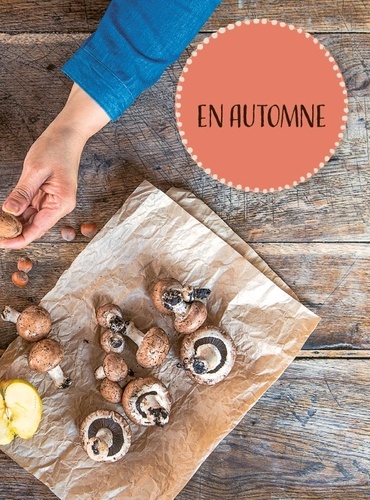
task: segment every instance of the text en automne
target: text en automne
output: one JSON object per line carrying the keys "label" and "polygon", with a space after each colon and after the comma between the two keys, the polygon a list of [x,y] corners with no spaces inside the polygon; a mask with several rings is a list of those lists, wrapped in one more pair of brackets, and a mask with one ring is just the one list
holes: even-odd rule
{"label": "text en automne", "polygon": [[198,104],[198,127],[233,127],[237,128],[244,127],[294,127],[298,128],[307,127],[313,128],[316,127],[320,128],[325,127],[324,118],[323,114],[325,106],[324,104],[313,104],[309,106],[298,104],[292,106],[273,104],[254,104],[250,105],[244,104],[236,104],[227,107],[222,104],[216,106],[211,104]]}

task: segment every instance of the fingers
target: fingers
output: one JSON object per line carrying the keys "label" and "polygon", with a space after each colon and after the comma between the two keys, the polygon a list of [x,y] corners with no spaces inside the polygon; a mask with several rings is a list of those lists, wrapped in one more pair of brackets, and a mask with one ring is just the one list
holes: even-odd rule
{"label": "fingers", "polygon": [[0,240],[0,248],[9,249],[22,249],[33,241],[39,239],[65,215],[64,213],[61,214],[50,209],[44,209],[39,212],[34,212],[30,215],[30,219],[24,224],[22,234],[16,238],[5,240]]}
{"label": "fingers", "polygon": [[40,175],[40,172],[36,171],[29,175],[23,172],[18,183],[4,202],[2,207],[3,211],[10,213],[17,216],[23,213],[31,204],[34,197],[45,180],[44,176]]}

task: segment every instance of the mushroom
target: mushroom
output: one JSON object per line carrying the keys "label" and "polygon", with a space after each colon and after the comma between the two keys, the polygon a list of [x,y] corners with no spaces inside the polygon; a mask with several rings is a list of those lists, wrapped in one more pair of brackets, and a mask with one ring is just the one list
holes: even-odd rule
{"label": "mushroom", "polygon": [[126,326],[127,326],[122,313],[121,309],[115,304],[111,303],[107,303],[97,309],[96,313],[96,317],[99,325],[105,328],[108,328],[115,333],[119,333],[125,330]]}
{"label": "mushroom", "polygon": [[42,373],[47,372],[53,380],[56,387],[63,389],[69,387],[72,383],[71,379],[65,376],[59,364],[64,356],[64,350],[60,343],[55,340],[49,339],[43,339],[33,344],[28,355],[28,364],[31,369]]}
{"label": "mushroom", "polygon": [[6,212],[0,211],[0,239],[10,239],[14,238],[22,233],[22,225],[20,221],[16,217],[11,214]]}
{"label": "mushroom", "polygon": [[174,321],[174,327],[178,333],[189,334],[195,331],[202,326],[205,321],[207,317],[207,310],[205,304],[197,300],[188,305],[187,310],[182,314],[175,314]]}
{"label": "mushroom", "polygon": [[137,344],[138,348],[136,352],[136,358],[138,363],[145,368],[150,368],[158,366],[161,364],[167,355],[170,349],[170,342],[168,337],[162,329],[158,327],[151,327],[145,334],[138,329],[131,320],[127,325],[125,335],[130,338],[133,342]]}
{"label": "mushroom", "polygon": [[86,417],[82,423],[80,429],[80,440],[83,448],[91,459],[97,461],[114,462],[122,458],[126,454],[130,447],[131,443],[131,430],[129,425],[122,415],[115,411],[111,410],[97,410]]}
{"label": "mushroom", "polygon": [[167,278],[156,283],[152,292],[152,299],[155,306],[159,311],[165,314],[174,314],[174,327],[180,333],[188,334],[199,328],[205,322],[207,315],[207,310],[205,304],[201,301],[208,297],[211,292],[209,288],[197,288],[187,285],[183,285],[173,278]]}
{"label": "mushroom", "polygon": [[104,399],[112,403],[120,403],[122,399],[123,391],[122,387],[116,382],[112,381],[105,377],[101,382],[100,387],[100,392]]}
{"label": "mushroom", "polygon": [[5,306],[5,307],[1,314],[1,318],[5,321],[7,321],[15,323],[17,332],[20,336],[26,340],[34,342],[34,341],[38,341],[46,337],[50,332],[52,323],[50,315],[47,310],[40,306],[29,306],[20,313],[10,306]]}
{"label": "mushroom", "polygon": [[129,370],[127,365],[125,361],[119,354],[115,353],[107,353],[104,358],[102,365],[98,367],[95,371],[95,376],[97,380],[103,380],[105,377],[114,382],[118,382],[124,380],[127,375]]}
{"label": "mushroom", "polygon": [[167,278],[157,282],[152,291],[152,298],[155,306],[162,314],[172,314],[170,313],[184,314],[187,308],[187,304],[194,302],[196,300],[203,300],[207,298],[211,292],[211,290],[207,288],[197,288],[186,285],[185,286],[173,278]]}
{"label": "mushroom", "polygon": [[171,400],[169,392],[165,385],[159,380],[152,376],[144,378],[138,378],[131,381],[125,387],[122,398],[122,404],[126,414],[129,419],[136,424],[142,426],[151,426],[156,425],[162,427],[168,423],[171,406]]}
{"label": "mushroom", "polygon": [[236,350],[233,340],[227,332],[215,326],[207,326],[199,329],[193,333],[184,337],[180,350],[180,357],[187,374],[199,384],[213,385],[224,379],[229,373],[234,365],[236,354]]}
{"label": "mushroom", "polygon": [[113,352],[114,353],[122,353],[125,344],[123,336],[119,333],[115,333],[108,329],[103,332],[100,337],[100,344],[103,350],[107,353]]}

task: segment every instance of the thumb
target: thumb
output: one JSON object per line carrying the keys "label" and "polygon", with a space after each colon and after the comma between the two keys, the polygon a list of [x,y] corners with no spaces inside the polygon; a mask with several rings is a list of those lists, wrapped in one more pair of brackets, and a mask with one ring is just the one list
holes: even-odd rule
{"label": "thumb", "polygon": [[44,181],[39,179],[35,176],[26,178],[21,178],[13,190],[4,202],[2,208],[6,212],[10,213],[17,216],[22,214],[31,204],[32,201],[38,190],[43,182]]}

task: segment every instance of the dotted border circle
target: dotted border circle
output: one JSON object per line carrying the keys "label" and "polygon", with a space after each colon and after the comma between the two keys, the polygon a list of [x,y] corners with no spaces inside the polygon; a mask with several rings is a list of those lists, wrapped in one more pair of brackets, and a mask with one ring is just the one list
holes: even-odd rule
{"label": "dotted border circle", "polygon": [[194,153],[193,148],[187,146],[188,142],[185,132],[182,128],[181,115],[181,94],[186,77],[193,60],[202,49],[214,39],[218,38],[218,36],[243,25],[258,24],[265,24],[270,23],[275,26],[279,26],[294,31],[312,41],[325,55],[335,72],[338,79],[338,83],[342,90],[344,107],[343,110],[342,123],[340,126],[340,131],[334,144],[327,152],[327,154],[312,172],[308,172],[305,176],[301,176],[299,181],[294,181],[291,185],[279,186],[277,191],[294,187],[312,177],[312,175],[322,169],[331,158],[343,137],[348,117],[348,100],[346,88],[342,73],[334,58],[319,40],[303,30],[302,28],[297,28],[293,25],[275,20],[259,19],[247,20],[234,22],[218,29],[208,37],[204,38],[203,42],[197,45],[196,49],[192,52],[190,57],[188,58],[180,76],[176,90],[175,101],[175,114],[178,130],[183,144],[193,161],[214,179],[230,187],[234,187],[239,190],[259,192],[267,193],[276,191],[276,188],[265,189],[261,190],[257,188],[244,187],[240,184],[234,185],[232,181],[227,182],[225,178],[219,178],[217,174],[212,174],[211,168],[204,168],[202,162],[198,161],[198,156]]}

